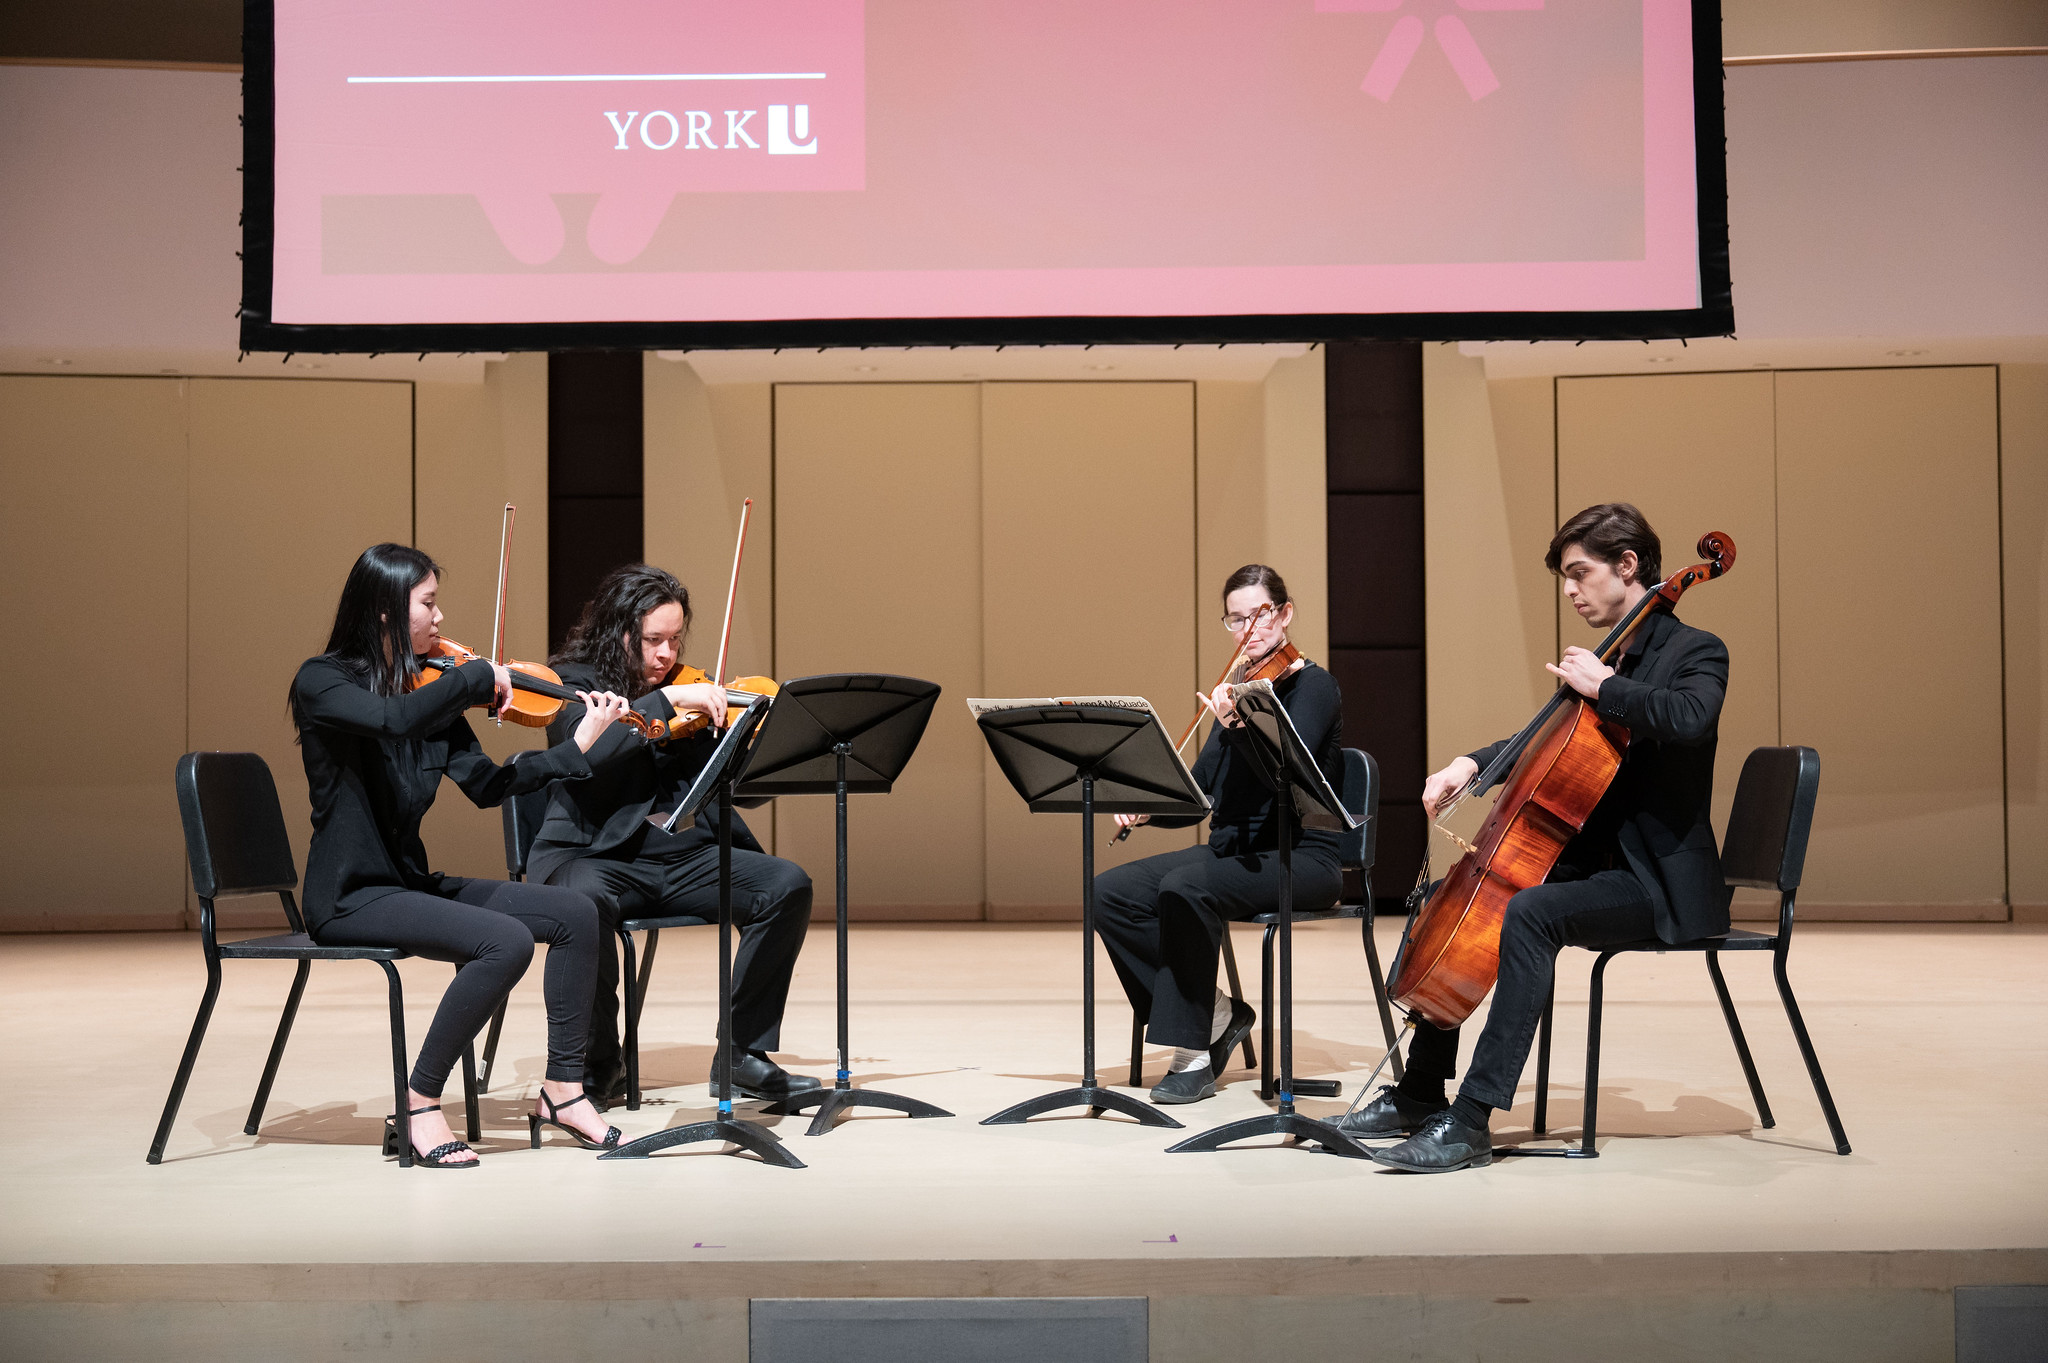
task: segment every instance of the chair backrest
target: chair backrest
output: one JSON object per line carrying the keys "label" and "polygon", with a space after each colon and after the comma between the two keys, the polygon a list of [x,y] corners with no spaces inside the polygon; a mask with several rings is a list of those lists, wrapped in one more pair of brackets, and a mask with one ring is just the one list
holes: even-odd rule
{"label": "chair backrest", "polygon": [[1789,892],[1800,885],[1818,788],[1819,760],[1816,750],[1801,746],[1755,748],[1746,760],[1740,775],[1721,852],[1723,877],[1727,884]]}
{"label": "chair backrest", "polygon": [[255,752],[188,752],[177,761],[175,783],[195,893],[202,899],[289,891],[299,884],[295,864],[274,781],[265,760]]}
{"label": "chair backrest", "polygon": [[1380,776],[1376,759],[1361,750],[1346,748],[1341,753],[1343,766],[1342,781],[1338,792],[1344,805],[1353,816],[1362,819],[1360,826],[1341,835],[1340,860],[1344,869],[1370,873],[1376,862]]}
{"label": "chair backrest", "polygon": [[[551,786],[510,796],[502,802],[501,809],[508,876],[516,880],[524,877],[530,849],[545,818]],[[515,763],[527,754],[523,752],[512,755],[511,763]]]}

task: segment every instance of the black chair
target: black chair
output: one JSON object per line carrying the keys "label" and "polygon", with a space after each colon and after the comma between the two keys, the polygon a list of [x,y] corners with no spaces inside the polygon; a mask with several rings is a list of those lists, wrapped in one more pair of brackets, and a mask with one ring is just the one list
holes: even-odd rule
{"label": "black chair", "polygon": [[[1787,959],[1794,926],[1794,910],[1818,791],[1819,763],[1817,751],[1803,746],[1759,747],[1748,756],[1739,779],[1721,855],[1724,879],[1729,885],[1776,890],[1780,897],[1778,931],[1774,934],[1736,928],[1721,936],[1675,944],[1647,941],[1601,949],[1591,974],[1582,1139],[1577,1148],[1501,1152],[1595,1158],[1595,1148],[1604,973],[1610,960],[1619,954],[1681,952],[1702,954],[1763,1128],[1776,1125],[1721,970],[1719,954],[1724,951],[1771,952],[1776,986],[1838,1153],[1847,1156],[1851,1149],[1787,975]],[[1547,1002],[1540,1030],[1534,1131],[1540,1138],[1546,1131],[1552,1009]]]}
{"label": "black chair", "polygon": [[[1325,910],[1293,913],[1294,923],[1347,919],[1361,919],[1362,939],[1383,1031],[1389,1050],[1394,1050],[1397,1033],[1373,934],[1374,904],[1369,878],[1376,861],[1380,778],[1376,760],[1362,750],[1342,749],[1343,769],[1339,794],[1347,809],[1363,821],[1358,828],[1343,834],[1340,851],[1343,885],[1339,904]],[[1264,1052],[1263,1062],[1256,1060],[1248,1037],[1244,1049],[1246,1067],[1260,1065],[1262,1099],[1274,1096],[1273,1035],[1274,942],[1278,928],[1278,914],[1259,914],[1248,921],[1264,925],[1262,952],[1261,1040]],[[1335,1096],[1342,1088],[1336,1081],[1295,1079],[1295,1093],[1308,1096]],[[1222,943],[1232,998],[1242,998],[1228,925]],[[1141,1086],[1142,1021],[1134,1022],[1131,1086]],[[1397,1081],[1404,1070],[1397,1050],[1391,1061]]]}
{"label": "black chair", "polygon": [[[194,752],[180,757],[174,773],[190,869],[200,908],[201,942],[207,968],[207,985],[146,1161],[160,1163],[220,991],[222,960],[294,960],[299,963],[244,1130],[256,1135],[314,960],[363,960],[378,963],[388,977],[395,1112],[399,1115],[399,1166],[411,1168],[403,998],[395,963],[409,954],[397,948],[322,946],[308,936],[295,897],[297,874],[273,778],[262,756],[252,753]],[[216,940],[215,899],[272,893],[278,894],[293,932],[226,943]],[[479,1140],[479,1117],[472,1051],[464,1051],[466,1138]]]}
{"label": "black chair", "polygon": [[[617,927],[621,951],[621,976],[625,993],[625,1032],[623,1043],[628,1073],[627,1107],[638,1111],[642,1097],[639,1073],[639,1022],[662,929],[716,925],[716,919],[683,915],[622,920]],[[523,882],[531,846],[547,813],[548,789],[508,797],[501,806],[508,878]],[[508,1001],[501,1001],[489,1026],[479,1076],[480,1089],[488,1089]],[[637,962],[633,934],[647,933],[645,954]],[[512,756],[515,763],[524,753]]]}

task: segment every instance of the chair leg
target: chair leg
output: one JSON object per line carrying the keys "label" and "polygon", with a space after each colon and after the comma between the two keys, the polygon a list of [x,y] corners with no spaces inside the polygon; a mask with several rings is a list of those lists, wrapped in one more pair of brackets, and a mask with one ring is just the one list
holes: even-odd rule
{"label": "chair leg", "polygon": [[310,960],[300,960],[295,975],[244,1130],[247,1135],[256,1135],[281,1061],[310,970]]}
{"label": "chair leg", "polygon": [[406,1058],[405,1030],[401,979],[394,963],[386,959],[378,961],[388,978],[394,1089],[394,1111],[397,1130],[398,1161],[401,1168],[412,1168],[414,1158],[411,1140]]}
{"label": "chair leg", "polygon": [[473,1041],[465,1046],[462,1059],[465,1103],[465,1139],[472,1142],[477,1141],[481,1138],[477,1065]]}
{"label": "chair leg", "polygon": [[1261,1005],[1259,1011],[1261,1038],[1260,1072],[1261,1076],[1260,1097],[1269,1101],[1275,1094],[1275,1081],[1273,1055],[1274,942],[1278,924],[1268,924],[1263,935]]}
{"label": "chair leg", "polygon": [[645,949],[641,959],[631,1006],[632,1023],[636,1029],[640,1018],[640,1012],[649,989],[649,983],[660,936],[660,929],[649,929]]}
{"label": "chair leg", "polygon": [[486,1034],[486,1039],[477,1075],[477,1092],[488,1091],[505,1018],[509,1004],[509,993],[506,998],[501,999],[493,1015]]}
{"label": "chair leg", "polygon": [[1132,1024],[1130,1065],[1128,1077],[1128,1086],[1135,1088],[1143,1086],[1142,1055],[1146,1021],[1134,1013]]}
{"label": "chair leg", "polygon": [[1773,970],[1776,983],[1790,1024],[1813,1083],[1838,1154],[1846,1156],[1852,1151],[1787,976],[1784,944],[1782,940],[1774,955]]}
{"label": "chair leg", "polygon": [[220,966],[217,960],[209,959],[207,963],[208,979],[175,1078],[146,1159],[150,1165],[160,1164],[170,1132],[193,1070],[219,991],[221,980]]}
{"label": "chair leg", "polygon": [[[1235,956],[1230,924],[1226,921],[1222,927],[1221,951],[1231,998],[1239,1003],[1244,1001],[1237,962]],[[1245,1068],[1254,1068],[1259,1063],[1248,1033],[1241,1045]]]}
{"label": "chair leg", "polygon": [[1775,1123],[1723,975],[1716,951],[1705,952],[1707,968],[1755,1105],[1763,1128],[1772,1128]]}
{"label": "chair leg", "polygon": [[[617,933],[621,946],[621,982],[626,991],[624,1048],[627,1068],[627,1105],[629,1110],[637,1111],[641,1104],[638,1028],[642,985],[635,971],[635,950],[632,935],[622,929]],[[653,950],[655,933],[650,932],[649,951]]]}
{"label": "chair leg", "polygon": [[1389,1051],[1392,1076],[1398,1084],[1404,1077],[1404,1065],[1398,1049],[1398,1036],[1393,1019],[1385,979],[1377,951],[1374,935],[1372,915],[1369,910],[1361,920],[1363,945],[1368,964],[1375,1001],[1382,1025],[1384,1038]]}
{"label": "chair leg", "polygon": [[1589,1157],[1597,1154],[1596,1146],[1599,1067],[1605,969],[1612,958],[1612,953],[1603,953],[1597,958],[1590,980],[1585,1088],[1580,1153]]}
{"label": "chair leg", "polygon": [[1543,1137],[1547,1131],[1547,1114],[1554,1004],[1554,983],[1546,998],[1539,1025],[1536,1089],[1533,1132],[1536,1137]]}

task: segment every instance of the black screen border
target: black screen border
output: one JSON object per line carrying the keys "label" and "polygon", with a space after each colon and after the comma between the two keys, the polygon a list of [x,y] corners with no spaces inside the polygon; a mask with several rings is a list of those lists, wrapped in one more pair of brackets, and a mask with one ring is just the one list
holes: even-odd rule
{"label": "black screen border", "polygon": [[1599,312],[1508,312],[844,319],[687,322],[568,322],[370,325],[297,325],[271,322],[275,172],[274,0],[245,0],[241,346],[248,352],[354,353],[503,352],[587,349],[690,350],[858,347],[1120,344],[1210,344],[1363,340],[1645,340],[1733,335],[1734,327],[1728,236],[1724,87],[1719,0],[1692,0],[1694,119],[1699,265],[1703,305],[1693,309]]}

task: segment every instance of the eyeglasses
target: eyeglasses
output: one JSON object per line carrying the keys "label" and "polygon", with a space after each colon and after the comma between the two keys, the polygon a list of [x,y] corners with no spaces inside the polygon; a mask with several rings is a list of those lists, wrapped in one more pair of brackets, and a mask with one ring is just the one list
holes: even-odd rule
{"label": "eyeglasses", "polygon": [[1269,604],[1259,608],[1249,615],[1227,614],[1220,618],[1229,633],[1236,635],[1254,626],[1267,616],[1277,613],[1280,608],[1275,605]]}

